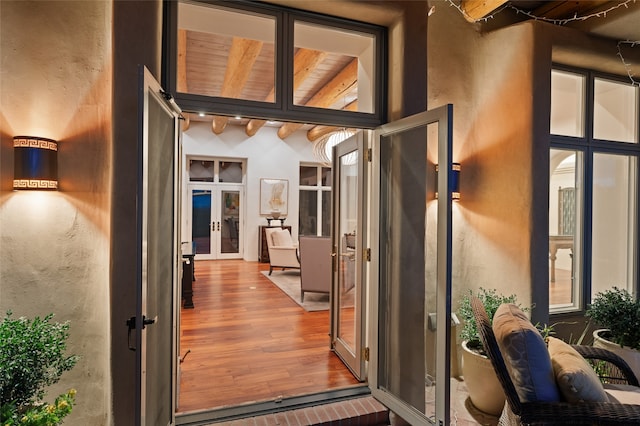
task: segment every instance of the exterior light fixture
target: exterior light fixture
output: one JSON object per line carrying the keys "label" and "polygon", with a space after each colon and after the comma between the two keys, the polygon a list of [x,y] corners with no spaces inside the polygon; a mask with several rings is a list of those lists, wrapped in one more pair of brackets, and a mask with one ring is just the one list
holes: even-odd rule
{"label": "exterior light fixture", "polygon": [[[451,167],[451,171],[449,175],[449,187],[451,188],[452,196],[452,200],[460,200],[459,177],[461,168],[460,163],[452,163]],[[436,163],[436,187],[435,198],[438,199],[437,184],[437,178],[438,166]]]}
{"label": "exterior light fixture", "polygon": [[39,137],[25,136],[14,136],[14,173],[13,190],[58,190],[57,161],[58,142],[53,140]]}

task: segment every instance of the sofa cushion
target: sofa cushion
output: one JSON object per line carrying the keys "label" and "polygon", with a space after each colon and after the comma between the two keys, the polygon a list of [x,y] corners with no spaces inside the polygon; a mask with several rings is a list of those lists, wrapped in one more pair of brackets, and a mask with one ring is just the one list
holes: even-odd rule
{"label": "sofa cushion", "polygon": [[569,345],[561,340],[553,337],[548,337],[548,348],[557,385],[563,398],[569,402],[607,402],[608,398],[603,386],[594,370],[584,358],[574,349]]}
{"label": "sofa cushion", "polygon": [[293,247],[293,241],[290,234],[288,230],[284,229],[276,231],[272,233],[272,238],[273,246],[282,247]]}
{"label": "sofa cushion", "polygon": [[640,404],[640,388],[631,385],[619,384],[604,384],[604,388],[606,393],[608,397],[609,402],[616,403],[638,405]]}
{"label": "sofa cushion", "polygon": [[495,313],[492,327],[500,349],[521,402],[556,402],[560,400],[559,390],[556,386],[551,361],[547,347],[539,331],[534,327],[520,308],[513,304],[502,304]]}

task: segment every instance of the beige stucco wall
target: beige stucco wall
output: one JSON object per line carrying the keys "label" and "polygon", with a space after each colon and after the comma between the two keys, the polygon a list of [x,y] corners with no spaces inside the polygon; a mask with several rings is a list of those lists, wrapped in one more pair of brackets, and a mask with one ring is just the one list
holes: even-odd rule
{"label": "beige stucco wall", "polygon": [[[1,1],[0,6],[0,129],[1,133],[0,228],[0,311],[12,310],[15,316],[43,316],[52,312],[58,321],[71,321],[68,352],[80,355],[80,360],[73,370],[64,374],[60,382],[50,392],[49,400],[72,387],[77,389],[77,404],[65,423],[80,425],[104,425],[109,423],[111,401],[109,331],[109,242],[111,234],[109,221],[111,156],[111,3],[106,1],[74,2],[40,1]],[[59,140],[59,192],[12,191],[13,156],[12,139],[16,135],[33,135]]]}
{"label": "beige stucco wall", "polygon": [[461,164],[460,190],[462,199],[453,205],[453,310],[457,308],[461,293],[467,289],[494,288],[505,294],[517,294],[523,304],[531,303],[532,272],[530,250],[533,223],[532,212],[533,175],[532,170],[533,125],[534,33],[530,25],[524,24],[482,35],[455,8],[438,7],[429,20],[428,63],[428,100],[430,109],[450,102],[454,107],[454,145],[453,160]]}

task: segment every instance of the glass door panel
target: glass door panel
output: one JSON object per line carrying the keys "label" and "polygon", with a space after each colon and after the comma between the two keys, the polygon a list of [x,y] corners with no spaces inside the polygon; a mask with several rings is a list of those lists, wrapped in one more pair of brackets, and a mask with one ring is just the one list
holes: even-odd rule
{"label": "glass door panel", "polygon": [[213,221],[212,220],[212,190],[192,188],[191,192],[192,218],[191,234],[192,240],[195,244],[196,252],[200,257],[211,254]]}
{"label": "glass door panel", "polygon": [[333,225],[334,269],[332,305],[332,345],[336,352],[359,380],[364,380],[365,372],[362,354],[364,334],[363,330],[364,294],[362,282],[362,229],[364,229],[363,201],[364,193],[364,165],[362,159],[364,144],[363,131],[358,133],[335,147],[333,155],[334,173],[333,194],[334,198]]}
{"label": "glass door panel", "polygon": [[242,206],[242,192],[240,188],[234,189],[220,189],[219,218],[220,228],[218,232],[216,224],[216,231],[218,234],[218,258],[237,258],[242,251],[241,243],[242,241],[241,234],[242,214],[241,216]]}
{"label": "glass door panel", "polygon": [[[371,215],[372,225],[371,279],[372,303],[371,363],[369,383],[374,396],[412,425],[450,424],[451,266],[451,211],[452,207],[451,146],[452,106],[448,105],[385,125],[376,130],[374,138],[372,177],[374,194],[379,194],[372,202]],[[436,174],[436,164],[444,165]]]}

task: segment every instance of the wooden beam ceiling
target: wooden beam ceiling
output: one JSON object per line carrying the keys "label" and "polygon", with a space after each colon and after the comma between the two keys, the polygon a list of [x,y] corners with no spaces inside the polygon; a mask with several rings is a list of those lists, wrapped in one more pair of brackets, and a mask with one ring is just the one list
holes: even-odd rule
{"label": "wooden beam ceiling", "polygon": [[[321,137],[334,132],[340,129],[342,127],[319,125],[317,125],[307,131],[307,139],[311,142],[315,141]],[[358,104],[356,100],[347,105],[343,110],[352,111],[358,111]]]}
{"label": "wooden beam ceiling", "polygon": [[[344,96],[353,86],[357,84],[357,75],[358,59],[355,58],[345,67],[330,81],[314,94],[306,104],[306,106],[321,108],[327,108],[344,97]],[[278,131],[278,136],[283,140],[294,132],[302,127],[303,123],[285,123]]]}
{"label": "wooden beam ceiling", "polygon": [[[294,68],[293,91],[295,92],[308,76],[313,72],[326,56],[327,52],[301,48],[299,48],[294,57]],[[245,131],[248,136],[253,136],[266,122],[266,120],[252,119],[246,124]],[[266,102],[274,102],[275,86],[270,92],[265,99]]]}
{"label": "wooden beam ceiling", "polygon": [[[244,39],[246,38],[233,37],[232,43],[229,52],[222,89],[221,96],[231,98],[239,98],[253,68],[254,63],[262,48],[263,42],[256,40]],[[218,134],[222,133],[230,117],[222,116],[215,116],[212,123],[212,129],[214,133]]]}

